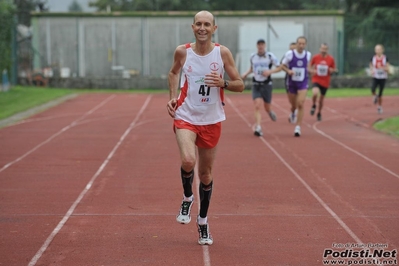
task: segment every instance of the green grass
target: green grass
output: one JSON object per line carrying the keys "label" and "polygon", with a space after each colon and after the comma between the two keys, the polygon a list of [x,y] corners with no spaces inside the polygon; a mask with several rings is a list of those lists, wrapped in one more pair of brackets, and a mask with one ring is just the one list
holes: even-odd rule
{"label": "green grass", "polygon": [[395,117],[389,118],[388,119],[382,120],[374,124],[374,128],[388,134],[393,135],[397,137],[399,137],[399,116]]}
{"label": "green grass", "polygon": [[[57,98],[73,93],[168,93],[168,90],[164,89],[157,89],[129,90],[96,89],[66,89],[48,88],[28,87],[16,86],[7,92],[0,92],[0,119],[3,119],[15,114]],[[370,96],[371,94],[369,89],[357,89],[342,88],[338,89],[329,89],[326,97],[349,97]],[[384,96],[395,95],[399,95],[399,88],[394,89],[384,89]],[[284,94],[286,89],[274,89],[273,92],[279,94],[279,93]],[[250,93],[250,90],[247,90],[243,93]],[[308,94],[310,96],[310,89]]]}
{"label": "green grass", "polygon": [[0,120],[8,117],[14,114],[25,111],[31,108],[69,94],[76,93],[82,94],[83,93],[133,93],[166,93],[167,90],[146,89],[140,90],[123,90],[101,89],[68,89],[50,88],[46,88],[23,86],[14,86],[7,92],[0,92]]}
{"label": "green grass", "polygon": [[14,87],[7,92],[0,92],[0,119],[6,118],[16,113],[24,111],[28,109],[47,102],[54,99],[70,94],[74,92],[73,90],[63,89],[50,89],[46,88],[24,87]]}

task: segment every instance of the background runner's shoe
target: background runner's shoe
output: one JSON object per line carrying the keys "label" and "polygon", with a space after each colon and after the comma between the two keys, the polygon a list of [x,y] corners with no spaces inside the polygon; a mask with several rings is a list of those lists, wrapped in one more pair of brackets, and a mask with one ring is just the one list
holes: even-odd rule
{"label": "background runner's shoe", "polygon": [[297,137],[301,136],[301,130],[299,125],[298,124],[295,128],[294,132],[294,136]]}
{"label": "background runner's shoe", "polygon": [[191,219],[190,212],[191,214],[191,208],[193,204],[193,201],[182,201],[182,202],[179,213],[176,217],[176,221],[182,224],[186,224],[190,223]]}
{"label": "background runner's shoe", "polygon": [[318,113],[317,116],[317,120],[319,121],[323,120],[322,119],[321,113]]}
{"label": "background runner's shoe", "polygon": [[383,112],[383,110],[381,106],[380,105],[377,109],[378,114],[382,114]]}
{"label": "background runner's shoe", "polygon": [[255,136],[263,136],[263,133],[260,126],[258,124],[255,128],[254,133]]}
{"label": "background runner's shoe", "polygon": [[277,118],[276,114],[272,111],[271,112],[270,110],[269,115],[272,121],[276,121],[277,119]]}
{"label": "background runner's shoe", "polygon": [[203,225],[198,224],[198,220],[197,219],[197,224],[199,235],[198,243],[201,245],[211,245],[213,244],[213,240],[211,235],[209,231],[209,227],[208,223],[207,223]]}
{"label": "background runner's shoe", "polygon": [[316,105],[313,105],[310,111],[310,115],[314,115],[316,109]]}

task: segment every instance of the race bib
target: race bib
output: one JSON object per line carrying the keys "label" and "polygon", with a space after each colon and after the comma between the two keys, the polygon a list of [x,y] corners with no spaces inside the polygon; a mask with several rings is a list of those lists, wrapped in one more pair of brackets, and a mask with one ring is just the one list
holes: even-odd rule
{"label": "race bib", "polygon": [[197,76],[195,77],[190,77],[190,87],[188,96],[190,100],[194,105],[199,106],[209,105],[214,104],[218,100],[218,96],[219,90],[215,87],[208,87],[205,83],[205,77],[201,77]]}
{"label": "race bib", "polygon": [[263,71],[269,69],[264,67],[263,67],[259,67],[255,69],[255,74],[261,76],[263,76]]}
{"label": "race bib", "polygon": [[328,71],[329,69],[327,65],[319,65],[321,64],[317,65],[316,70],[317,75],[320,76],[326,76],[328,75]]}
{"label": "race bib", "polygon": [[386,72],[385,71],[384,69],[376,69],[376,76],[379,77],[384,77]]}
{"label": "race bib", "polygon": [[303,68],[299,68],[293,67],[292,70],[295,73],[292,76],[292,80],[295,81],[300,82],[304,80],[305,76],[305,69]]}

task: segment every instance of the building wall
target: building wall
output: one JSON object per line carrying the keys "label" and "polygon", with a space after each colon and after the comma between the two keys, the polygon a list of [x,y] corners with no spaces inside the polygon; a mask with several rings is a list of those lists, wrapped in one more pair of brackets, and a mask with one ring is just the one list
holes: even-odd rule
{"label": "building wall", "polygon": [[[52,67],[56,76],[62,68],[70,68],[71,76],[84,77],[103,77],[110,76],[117,77],[122,75],[123,69],[135,74],[152,77],[165,77],[170,69],[176,45],[194,41],[194,37],[191,27],[193,16],[100,16],[91,15],[67,16],[59,16],[50,13],[46,15],[34,16],[34,48],[39,53],[35,53],[34,64],[34,69]],[[228,47],[237,61],[240,70],[240,63],[248,58],[240,58],[239,35],[240,26],[249,21],[265,24],[265,31],[258,37],[267,39],[268,25],[283,22],[291,22],[303,25],[304,34],[308,39],[308,49],[312,54],[317,53],[321,43],[325,42],[329,44],[331,53],[338,61],[343,59],[341,55],[338,32],[343,28],[343,20],[341,15],[300,16],[296,15],[278,15],[234,16],[217,16],[216,20],[218,27],[214,40]],[[252,52],[256,52],[256,40],[247,40],[254,43]],[[291,36],[292,42],[299,36]],[[273,53],[273,43],[269,44]],[[278,33],[284,35],[284,29]],[[284,45],[288,48],[288,43]]]}

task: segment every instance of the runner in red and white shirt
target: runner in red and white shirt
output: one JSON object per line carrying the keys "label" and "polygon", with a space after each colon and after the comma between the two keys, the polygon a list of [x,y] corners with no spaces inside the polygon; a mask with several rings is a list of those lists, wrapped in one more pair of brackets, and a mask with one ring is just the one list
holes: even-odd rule
{"label": "runner in red and white shirt", "polygon": [[313,74],[312,79],[313,87],[312,92],[313,90],[312,102],[313,102],[310,114],[313,116],[317,108],[316,104],[319,93],[320,94],[319,98],[318,107],[317,118],[319,122],[322,119],[321,112],[323,105],[325,95],[330,84],[330,78],[331,74],[337,72],[334,58],[328,54],[328,45],[324,42],[320,47],[320,53],[315,55],[312,59],[310,63],[310,72]]}
{"label": "runner in red and white shirt", "polygon": [[[385,85],[386,79],[388,78],[389,64],[388,59],[383,53],[385,48],[381,44],[375,45],[375,54],[372,58],[369,65],[371,73],[373,80],[371,89],[373,97],[374,104],[378,104],[377,112],[381,114],[383,112],[382,107],[382,96]],[[376,91],[377,86],[379,87],[379,91],[376,95]]]}
{"label": "runner in red and white shirt", "polygon": [[[207,214],[211,198],[213,183],[212,171],[218,142],[221,132],[221,123],[225,118],[223,103],[223,93],[225,89],[237,92],[243,92],[244,84],[238,72],[231,52],[227,47],[212,42],[212,36],[217,28],[213,14],[207,11],[201,11],[195,15],[192,27],[196,42],[184,45],[179,45],[175,50],[173,63],[168,76],[170,99],[166,106],[169,114],[174,120],[174,128],[180,155],[180,174],[183,190],[183,198],[178,215],[176,217],[177,223],[188,224],[191,220],[190,212],[194,201],[192,189],[194,174],[194,170],[198,156],[199,195],[200,207],[197,224],[199,234],[198,243],[202,245],[211,245],[213,241],[209,229]],[[177,92],[179,83],[180,71],[182,73],[179,96]],[[225,80],[223,76],[225,70],[231,80]]]}

